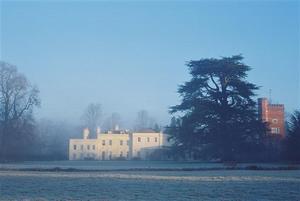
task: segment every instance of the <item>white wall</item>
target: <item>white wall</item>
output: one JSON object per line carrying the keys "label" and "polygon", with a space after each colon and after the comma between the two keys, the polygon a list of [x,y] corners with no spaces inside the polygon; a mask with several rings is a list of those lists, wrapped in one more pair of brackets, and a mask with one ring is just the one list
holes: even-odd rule
{"label": "white wall", "polygon": [[[159,148],[163,146],[169,146],[170,144],[167,139],[167,135],[160,133],[133,133],[129,134],[98,134],[97,139],[70,139],[69,144],[69,160],[83,160],[88,158],[92,158],[96,160],[107,160],[114,159],[122,157],[129,159],[135,158],[146,159],[154,151]],[[76,146],[76,149],[73,147]]]}
{"label": "white wall", "polygon": [[163,134],[159,133],[132,133],[132,152],[131,154],[132,158],[138,158],[145,159],[156,149],[160,148],[162,145],[163,140],[162,139]]}
{"label": "white wall", "polygon": [[[106,160],[122,157],[128,158],[128,160],[130,155],[129,152],[129,135],[127,134],[102,134],[97,138],[98,150],[97,148],[98,155],[98,159],[101,160],[105,159]],[[103,145],[104,140],[105,141],[105,145]],[[102,157],[104,156],[105,158]]]}

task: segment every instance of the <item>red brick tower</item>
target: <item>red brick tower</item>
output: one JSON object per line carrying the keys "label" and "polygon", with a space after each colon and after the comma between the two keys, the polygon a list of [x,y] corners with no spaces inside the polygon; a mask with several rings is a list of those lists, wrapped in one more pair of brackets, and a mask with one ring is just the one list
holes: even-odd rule
{"label": "red brick tower", "polygon": [[285,128],[284,123],[285,125],[284,118],[284,105],[282,104],[269,104],[267,98],[259,98],[258,101],[258,109],[259,117],[263,122],[267,122],[269,126],[270,131],[269,132],[271,135],[283,137],[285,136]]}

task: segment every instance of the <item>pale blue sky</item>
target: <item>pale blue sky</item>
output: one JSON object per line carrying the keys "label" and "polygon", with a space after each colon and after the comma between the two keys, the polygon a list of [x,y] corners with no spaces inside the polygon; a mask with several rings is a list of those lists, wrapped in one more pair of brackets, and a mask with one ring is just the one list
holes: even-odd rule
{"label": "pale blue sky", "polygon": [[189,79],[186,62],[193,59],[227,56],[242,53],[245,57],[245,63],[253,67],[249,75],[250,80],[260,86],[259,96],[269,96],[269,89],[272,89],[272,98],[274,103],[284,103],[288,112],[300,107],[300,85],[299,74],[300,62],[299,47],[300,43],[299,36],[300,9],[298,1],[242,1],[217,1],[213,2],[205,1],[126,2],[76,1],[14,1],[1,1],[1,51],[0,59],[15,65],[35,84],[39,86],[42,106],[37,112],[38,118],[43,117],[78,122],[83,110],[89,102],[98,102],[102,104],[104,113],[120,112],[125,125],[131,125],[139,109],[146,109],[160,124],[166,124],[169,120],[168,107],[179,102],[177,91],[178,85]]}

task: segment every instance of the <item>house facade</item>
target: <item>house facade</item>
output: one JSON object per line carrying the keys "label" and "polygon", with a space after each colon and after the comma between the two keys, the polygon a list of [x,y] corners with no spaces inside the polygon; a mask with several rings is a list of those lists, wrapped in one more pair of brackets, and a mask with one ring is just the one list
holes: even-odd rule
{"label": "house facade", "polygon": [[155,132],[151,131],[132,133],[125,131],[110,131],[105,133],[101,133],[99,129],[97,133],[97,138],[93,139],[89,139],[89,130],[85,129],[83,132],[83,139],[69,139],[69,160],[115,160],[120,159],[124,160],[139,159],[145,160],[149,158],[154,151],[171,145],[168,139],[168,135],[164,134],[160,132]]}

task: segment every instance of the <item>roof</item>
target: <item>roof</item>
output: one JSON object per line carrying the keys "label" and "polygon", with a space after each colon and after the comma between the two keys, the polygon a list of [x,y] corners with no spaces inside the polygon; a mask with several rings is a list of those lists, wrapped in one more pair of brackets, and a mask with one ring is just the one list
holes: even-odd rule
{"label": "roof", "polygon": [[151,129],[140,129],[142,130],[137,130],[136,133],[157,133],[157,132]]}

